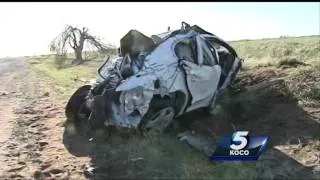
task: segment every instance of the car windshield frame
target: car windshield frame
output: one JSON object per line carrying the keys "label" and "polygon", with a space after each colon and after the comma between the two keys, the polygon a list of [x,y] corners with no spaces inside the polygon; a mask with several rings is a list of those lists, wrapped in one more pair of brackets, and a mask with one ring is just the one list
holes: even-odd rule
{"label": "car windshield frame", "polygon": [[117,66],[121,65],[123,62],[124,61],[124,57],[120,56],[112,59],[109,58],[99,67],[98,71],[98,75],[99,74],[101,78],[106,79],[110,73],[110,71],[115,69],[118,70],[119,70]]}

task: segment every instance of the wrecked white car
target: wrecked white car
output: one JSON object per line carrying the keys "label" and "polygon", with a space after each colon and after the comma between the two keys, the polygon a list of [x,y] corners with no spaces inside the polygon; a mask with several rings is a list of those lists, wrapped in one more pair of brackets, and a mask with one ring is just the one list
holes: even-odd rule
{"label": "wrecked white car", "polygon": [[170,125],[173,119],[187,112],[201,108],[208,107],[214,107],[215,101],[222,93],[233,81],[241,66],[242,60],[230,45],[215,35],[210,33],[195,25],[191,26],[183,22],[181,29],[160,34],[148,37],[136,30],[131,30],[120,40],[119,57],[112,60],[107,60],[98,70],[99,77],[94,85],[86,85],[79,88],[71,97],[66,107],[66,115],[68,120],[77,124],[84,121],[88,122],[91,128],[98,128],[104,126],[113,126],[140,130],[147,133],[161,133]]}

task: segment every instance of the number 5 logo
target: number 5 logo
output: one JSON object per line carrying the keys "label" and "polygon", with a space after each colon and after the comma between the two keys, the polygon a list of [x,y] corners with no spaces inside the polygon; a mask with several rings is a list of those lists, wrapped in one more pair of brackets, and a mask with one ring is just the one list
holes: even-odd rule
{"label": "number 5 logo", "polygon": [[[234,150],[240,150],[244,148],[247,145],[248,141],[247,143],[247,138],[244,136],[247,136],[249,132],[247,131],[240,131],[233,133],[232,138],[232,145],[231,143],[230,148],[232,148]],[[240,142],[240,144],[239,145],[233,144],[235,142]]]}

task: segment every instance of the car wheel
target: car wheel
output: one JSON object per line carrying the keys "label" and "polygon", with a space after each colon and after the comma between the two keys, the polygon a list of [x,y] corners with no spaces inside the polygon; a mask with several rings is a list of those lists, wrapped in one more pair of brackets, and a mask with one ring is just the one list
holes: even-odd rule
{"label": "car wheel", "polygon": [[160,98],[154,98],[150,104],[151,104],[148,111],[142,119],[142,120],[140,124],[140,128],[142,132],[143,135],[148,136],[154,136],[163,133],[166,129],[172,122],[176,114],[176,110],[173,102],[174,101],[169,98],[162,99]]}
{"label": "car wheel", "polygon": [[86,121],[90,115],[91,111],[86,107],[86,101],[85,99],[89,92],[91,87],[90,85],[86,85],[81,87],[76,91],[74,93],[69,100],[67,104],[65,109],[65,113],[67,120],[67,124],[69,125],[71,124],[75,126],[75,128],[80,128]]}

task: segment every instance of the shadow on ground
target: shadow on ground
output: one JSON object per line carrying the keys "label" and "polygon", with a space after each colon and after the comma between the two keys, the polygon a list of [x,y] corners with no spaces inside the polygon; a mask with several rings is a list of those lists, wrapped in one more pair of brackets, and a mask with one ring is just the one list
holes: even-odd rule
{"label": "shadow on ground", "polygon": [[[236,178],[245,179],[314,179],[320,175],[319,172],[314,173],[314,167],[309,167],[302,164],[297,160],[302,160],[303,156],[312,150],[303,151],[303,147],[309,146],[309,141],[320,139],[320,130],[319,117],[312,116],[301,107],[298,104],[297,100],[277,94],[268,93],[263,95],[260,99],[255,99],[253,106],[246,106],[244,110],[243,104],[234,103],[230,108],[227,115],[215,117],[209,116],[199,112],[190,113],[180,118],[179,119],[184,129],[192,130],[203,135],[212,137],[214,142],[222,136],[228,135],[236,130],[247,130],[254,134],[266,134],[270,136],[271,140],[266,152],[262,156],[260,160],[256,162],[245,162],[239,163],[233,162],[221,163],[209,162],[209,158],[198,152],[181,142],[172,134],[167,134],[157,138],[147,139],[136,136],[126,136],[113,132],[107,136],[101,136],[92,138],[79,135],[71,135],[65,130],[63,141],[69,152],[76,156],[89,156],[91,159],[91,165],[83,169],[86,176],[94,179],[115,178],[155,179],[162,178],[203,179],[232,179]],[[282,146],[290,147],[295,145],[301,147],[297,149],[281,150]],[[248,115],[251,107],[252,113]],[[320,147],[316,147],[318,151],[320,151]],[[215,137],[211,136],[214,131]],[[241,113],[243,110],[245,114]]]}

